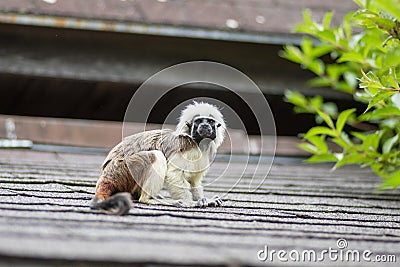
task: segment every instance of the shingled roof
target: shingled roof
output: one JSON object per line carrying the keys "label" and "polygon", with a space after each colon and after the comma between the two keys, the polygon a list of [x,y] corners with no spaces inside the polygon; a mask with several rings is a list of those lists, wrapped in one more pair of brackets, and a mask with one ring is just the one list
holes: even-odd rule
{"label": "shingled roof", "polygon": [[[128,23],[137,23],[141,25],[175,26],[182,28],[200,28],[206,30],[220,30],[234,32],[250,32],[262,34],[289,34],[294,25],[302,20],[302,10],[306,8],[311,9],[314,18],[321,19],[325,12],[332,11],[336,14],[333,23],[337,24],[346,13],[357,8],[353,1],[345,0],[328,1],[312,0],[208,0],[203,1],[193,0],[180,1],[176,0],[93,0],[89,1],[83,0],[22,0],[18,1],[8,0],[3,0],[0,6],[0,12],[33,15],[55,16],[95,20],[104,20]],[[2,18],[2,22],[29,23],[27,18],[22,19],[14,18],[8,19]],[[60,22],[59,20],[53,23],[57,26],[72,26],[72,22]],[[116,30],[123,28],[121,25],[111,26],[106,24],[103,29]],[[41,19],[43,24],[50,23],[49,20]],[[79,26],[84,27],[84,23]]]}
{"label": "shingled roof", "polygon": [[[144,205],[137,203],[127,216],[116,216],[104,215],[88,209],[104,155],[89,155],[0,149],[0,266],[142,266],[146,264],[174,266],[265,266],[271,264],[275,266],[339,266],[378,266],[376,262],[367,262],[360,253],[360,260],[341,258],[330,258],[327,254],[321,261],[321,251],[329,248],[346,253],[370,251],[369,258],[374,261],[376,256],[385,255],[387,262],[381,262],[381,266],[396,266],[395,257],[400,258],[399,191],[393,191],[382,194],[372,194],[379,182],[378,178],[367,170],[361,170],[357,167],[349,167],[330,173],[328,165],[316,165],[300,166],[293,163],[275,164],[266,180],[269,164],[260,165],[258,174],[254,175],[255,164],[247,164],[242,161],[214,163],[206,179],[205,194],[210,197],[217,194],[224,198],[224,207],[202,209]],[[299,251],[315,251],[320,260],[284,261],[268,258],[265,262],[258,260],[258,252],[266,247],[270,250]],[[261,186],[255,191],[251,189],[250,184]]]}

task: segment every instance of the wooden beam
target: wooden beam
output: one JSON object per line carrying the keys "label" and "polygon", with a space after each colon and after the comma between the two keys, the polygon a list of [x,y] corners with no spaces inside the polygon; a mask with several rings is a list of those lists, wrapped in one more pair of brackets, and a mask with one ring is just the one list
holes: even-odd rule
{"label": "wooden beam", "polygon": [[[119,122],[84,120],[34,117],[14,116],[0,115],[0,138],[10,138],[13,134],[18,139],[25,139],[33,141],[34,143],[97,148],[111,148],[122,140],[122,130],[123,124]],[[244,131],[236,129],[228,129],[227,137],[219,150],[220,153],[249,154],[256,155],[260,153],[270,155],[274,154],[275,142],[275,138],[270,136],[247,136]],[[292,137],[277,137],[277,155],[302,156],[306,154],[297,148],[297,139]],[[174,129],[174,125],[143,124],[141,123],[126,123],[124,130],[125,135],[132,134],[146,130],[158,129],[165,128]],[[10,134],[10,125],[14,125],[13,133]],[[261,147],[261,139],[264,143]]]}

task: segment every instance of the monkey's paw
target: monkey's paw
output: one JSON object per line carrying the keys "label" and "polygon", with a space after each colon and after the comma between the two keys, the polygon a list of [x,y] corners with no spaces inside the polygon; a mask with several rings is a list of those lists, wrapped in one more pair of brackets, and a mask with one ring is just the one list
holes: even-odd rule
{"label": "monkey's paw", "polygon": [[208,202],[208,206],[213,207],[217,207],[222,206],[223,201],[222,200],[219,196],[215,196],[211,199],[212,200]]}
{"label": "monkey's paw", "polygon": [[202,198],[198,200],[198,207],[203,208],[207,207],[208,205],[208,200],[206,198]]}
{"label": "monkey's paw", "polygon": [[218,196],[214,196],[213,198],[209,200],[205,198],[198,200],[198,205],[200,208],[211,207],[215,207],[222,206],[222,199]]}

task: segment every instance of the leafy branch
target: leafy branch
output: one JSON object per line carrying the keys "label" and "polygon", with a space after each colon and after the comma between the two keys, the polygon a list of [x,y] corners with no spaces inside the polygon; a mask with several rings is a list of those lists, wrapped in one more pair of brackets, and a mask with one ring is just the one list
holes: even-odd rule
{"label": "leafy branch", "polygon": [[[298,63],[301,67],[313,73],[317,76],[309,81],[310,85],[316,87],[328,87],[352,95],[355,101],[363,103],[367,106],[362,114],[357,115],[357,109],[350,109],[339,112],[335,103],[325,102],[321,96],[306,97],[295,91],[286,91],[285,100],[294,105],[294,111],[298,113],[307,113],[314,114],[318,125],[312,128],[302,136],[304,142],[299,146],[313,155],[306,162],[335,162],[334,169],[347,164],[357,164],[363,167],[369,167],[377,174],[383,178],[382,188],[395,188],[400,186],[400,87],[398,78],[400,74],[400,0],[354,0],[360,7],[358,11],[347,14],[340,25],[336,27],[331,27],[332,13],[327,13],[320,23],[313,20],[310,11],[305,10],[303,14],[304,20],[295,28],[295,32],[306,34],[300,47],[286,45],[280,55],[288,60]],[[340,152],[331,150],[328,142],[333,142],[340,148]]]}

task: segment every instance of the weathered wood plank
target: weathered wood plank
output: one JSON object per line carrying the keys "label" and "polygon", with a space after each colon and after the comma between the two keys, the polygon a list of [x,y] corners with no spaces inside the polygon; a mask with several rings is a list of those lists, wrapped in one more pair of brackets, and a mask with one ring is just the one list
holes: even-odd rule
{"label": "weathered wood plank", "polygon": [[[69,119],[38,117],[12,116],[0,115],[0,138],[7,138],[6,122],[12,122],[15,126],[14,134],[20,139],[27,139],[40,144],[48,144],[109,149],[121,141],[123,131],[133,134],[145,130],[162,129],[160,128],[174,129],[176,125],[164,125],[137,123],[128,123],[104,121]],[[275,138],[270,136],[263,137],[264,146],[261,146],[259,136],[247,136],[242,130],[234,129],[227,129],[227,137],[220,148],[220,152],[225,153],[246,153],[259,154],[261,153],[271,155],[275,153]],[[303,156],[308,154],[296,147],[299,141],[296,137],[291,137],[279,136],[276,141],[276,153],[280,155]]]}

